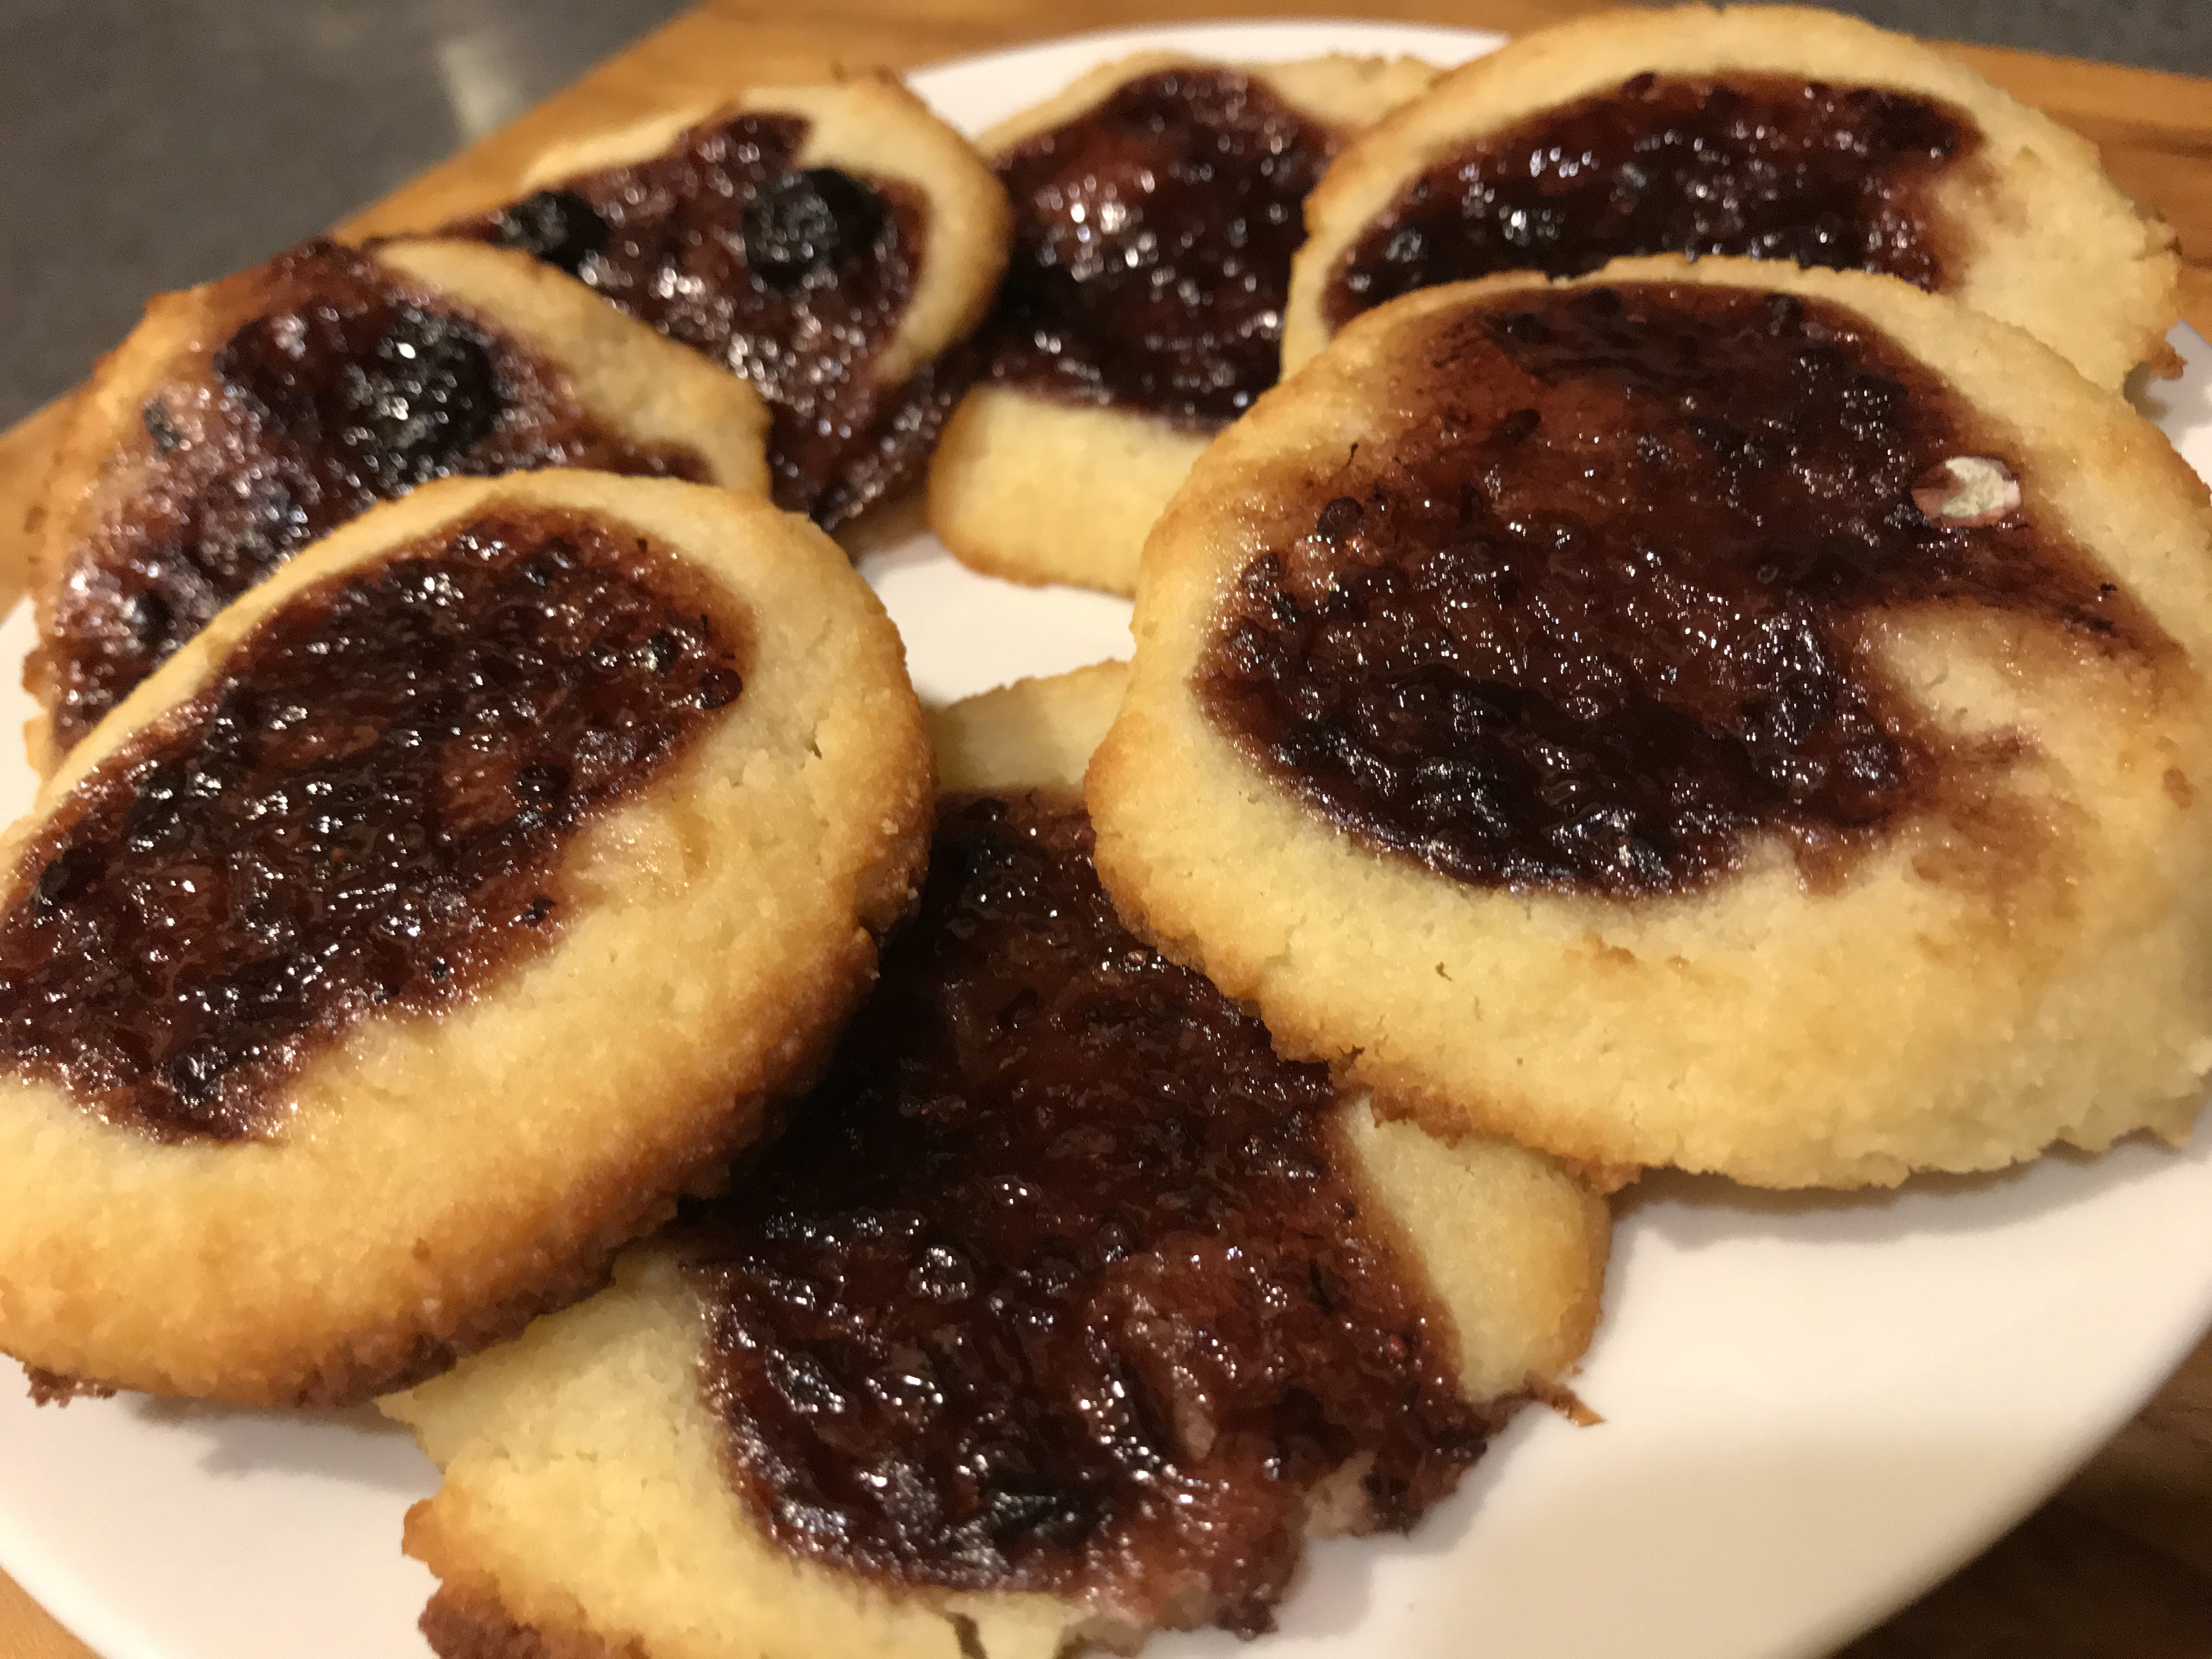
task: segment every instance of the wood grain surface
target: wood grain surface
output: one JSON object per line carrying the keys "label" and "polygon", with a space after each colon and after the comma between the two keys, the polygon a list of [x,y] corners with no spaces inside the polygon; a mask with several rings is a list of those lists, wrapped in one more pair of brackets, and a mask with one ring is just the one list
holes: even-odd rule
{"label": "wood grain surface", "polygon": [[[1847,1650],[1844,1659],[2202,1659],[2212,1655],[2212,1340],[2206,1341],[2131,1424],[2054,1499],[1974,1562]],[[1601,7],[1586,0],[1398,0],[1376,6],[1349,0],[709,0],[496,134],[435,167],[339,228],[355,234],[436,225],[454,212],[493,203],[518,164],[554,136],[732,93],[745,85],[803,80],[874,65],[898,68],[1082,30],[1173,21],[1353,14],[1517,32]],[[2187,266],[2184,310],[2200,331],[2212,337],[2212,82],[1994,48],[1957,47],[1958,54],[1985,75],[2095,141],[2117,181],[2175,226]],[[0,611],[21,592],[28,542],[24,525],[62,421],[58,403],[0,435]],[[0,1576],[0,1659],[88,1659],[88,1652]]]}

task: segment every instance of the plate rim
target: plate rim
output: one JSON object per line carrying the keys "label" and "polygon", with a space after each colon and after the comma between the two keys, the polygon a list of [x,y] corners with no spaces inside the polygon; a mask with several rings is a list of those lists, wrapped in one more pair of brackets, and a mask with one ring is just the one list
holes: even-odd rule
{"label": "plate rim", "polygon": [[[926,99],[934,98],[930,85],[967,73],[1012,68],[1059,54],[1106,53],[1146,47],[1187,46],[1246,35],[1333,34],[1334,51],[1420,51],[1412,45],[1367,47],[1364,41],[1377,36],[1427,40],[1470,58],[1493,48],[1508,37],[1501,32],[1371,18],[1240,18],[1116,26],[1025,41],[934,61],[899,72]],[[2202,1285],[2195,1325],[2185,1334],[2175,1326],[2164,1366],[2133,1395],[2133,1402],[2079,1436],[2080,1447],[2061,1457],[2055,1475],[2039,1469],[2019,1494],[2017,1504],[1989,1510],[1987,1527],[1940,1559],[1930,1558],[1925,1574],[1911,1583],[1870,1589],[1856,1612],[1832,1607],[1819,1629],[1808,1628],[1792,1652],[1871,1626],[1956,1570],[2033,1511],[2151,1396],[2212,1323],[2212,1279]],[[0,1563],[27,1595],[64,1627],[106,1659],[160,1659],[168,1648],[158,1632],[137,1631],[126,1613],[96,1597],[57,1553],[42,1548],[17,1508],[0,1500]],[[1279,52],[1255,46],[1253,61],[1278,61],[1309,49],[1302,43]],[[1613,1322],[1616,1284],[1609,1276],[1604,1321]],[[2198,1136],[2206,1134],[2205,1115],[2200,1114]],[[2212,349],[2196,337],[2209,363]]]}

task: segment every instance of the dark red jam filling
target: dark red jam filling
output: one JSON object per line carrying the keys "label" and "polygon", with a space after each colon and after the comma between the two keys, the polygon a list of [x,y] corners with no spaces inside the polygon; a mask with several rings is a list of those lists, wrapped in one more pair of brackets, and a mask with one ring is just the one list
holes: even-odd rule
{"label": "dark red jam filling", "polygon": [[1777,75],[1663,77],[1645,73],[1613,91],[1541,113],[1476,141],[1411,182],[1343,256],[1322,302],[1330,327],[1412,290],[1510,270],[1536,269],[1558,276],[1590,272],[1616,257],[1674,252],[1790,259],[1802,265],[1883,271],[1933,290],[1944,283],[1947,249],[1929,214],[1932,185],[1979,149],[1982,134],[1968,112],[1916,94],[1811,82]]}
{"label": "dark red jam filling", "polygon": [[215,352],[209,381],[165,386],[141,410],[143,451],[130,459],[144,475],[75,549],[30,678],[44,689],[57,749],[65,750],[218,611],[305,544],[362,513],[431,478],[567,466],[702,480],[705,469],[696,454],[636,446],[586,415],[558,369],[468,318],[440,309],[428,295],[359,252],[313,241],[234,282],[254,284],[258,313]]}
{"label": "dark red jam filling", "polygon": [[777,504],[832,527],[917,478],[953,401],[939,384],[955,371],[942,368],[927,385],[885,387],[876,383],[873,364],[893,338],[921,278],[927,224],[922,200],[907,185],[796,164],[811,123],[789,114],[740,114],[691,128],[659,156],[586,175],[453,228],[520,247],[575,276],[634,316],[751,380],[773,409],[769,457]]}
{"label": "dark red jam filling", "polygon": [[1073,800],[975,799],[944,812],[919,915],[886,951],[880,985],[848,1030],[828,1077],[763,1161],[699,1221],[694,1270],[711,1311],[705,1385],[726,1425],[736,1483],[784,1548],[883,1579],[959,1589],[1044,1591],[1143,1622],[1263,1631],[1296,1564],[1302,1513],[1322,1478],[1353,1464],[1354,1525],[1404,1528],[1456,1481],[1496,1423],[1458,1396],[1449,1322],[1362,1208],[1344,1166],[1326,1070],[1278,1059],[1262,1027],[1125,931],[1091,871],[1090,823]]}
{"label": "dark red jam filling", "polygon": [[1231,421],[1276,380],[1291,261],[1304,236],[1303,204],[1338,145],[1333,130],[1298,115],[1260,82],[1230,69],[1176,68],[1133,79],[1080,118],[1020,145],[997,165],[1016,210],[1010,262],[993,329],[993,379],[1073,402],[1118,405],[1205,429]]}
{"label": "dark red jam filling", "polygon": [[2159,649],[2164,636],[2082,550],[2026,507],[1971,526],[1923,517],[1914,490],[1948,457],[2006,458],[2013,440],[1875,330],[1838,307],[1724,288],[1639,284],[1502,295],[1412,325],[1395,344],[1385,416],[1338,468],[1284,492],[1195,673],[1195,690],[1218,726],[1338,823],[1467,883],[1631,895],[1689,890],[1732,866],[1754,832],[1784,831],[1804,853],[1849,849],[1903,812],[1925,807],[1970,759],[1924,725],[1875,660],[1872,636],[1883,614],[1932,605],[2023,611],[2096,648]]}
{"label": "dark red jam filling", "polygon": [[565,843],[592,816],[635,792],[740,691],[744,621],[718,589],[634,533],[568,512],[502,509],[297,595],[235,646],[200,695],[105,759],[21,857],[19,896],[0,921],[0,1054],[15,1072],[53,1079],[112,1122],[164,1139],[234,1139],[281,1128],[287,1084],[314,1051],[380,1006],[428,1010],[467,999],[558,934],[565,911],[555,871]]}

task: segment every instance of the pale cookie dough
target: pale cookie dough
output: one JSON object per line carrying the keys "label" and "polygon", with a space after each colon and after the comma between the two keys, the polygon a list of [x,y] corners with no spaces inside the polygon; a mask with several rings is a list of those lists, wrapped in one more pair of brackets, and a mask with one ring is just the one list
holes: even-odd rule
{"label": "pale cookie dough", "polygon": [[[405,1544],[441,1581],[422,1626],[441,1656],[500,1659],[554,1652],[581,1659],[806,1659],[823,1654],[1048,1659],[1091,1641],[1127,1651],[1148,1632],[1113,1605],[1040,1592],[900,1586],[786,1552],[732,1489],[729,1431],[703,1395],[707,1311],[680,1232],[626,1254],[611,1290],[465,1363],[448,1376],[380,1403],[413,1430],[445,1477],[441,1492],[410,1513]],[[1402,1123],[1379,1123],[1357,1095],[1337,1108],[1358,1182],[1419,1261],[1455,1330],[1458,1388],[1476,1402],[1544,1389],[1583,1352],[1595,1321],[1609,1231],[1604,1204],[1547,1159],[1482,1137],[1449,1146]],[[942,788],[949,798],[1073,788],[1119,696],[1125,671],[1110,664],[972,698],[933,718]],[[1307,1516],[1310,1529],[1359,1524],[1356,1483],[1342,1483]]]}
{"label": "pale cookie dough", "polygon": [[[1893,1185],[1916,1170],[1992,1170],[2061,1143],[2097,1151],[2134,1130],[2185,1137],[2212,1063],[2212,720],[2203,676],[2212,658],[2212,514],[2204,487],[2154,427],[2021,332],[1892,279],[1746,261],[1649,258],[1552,288],[1528,275],[1425,290],[1361,318],[1209,451],[1149,543],[1130,692],[1088,778],[1102,878],[1146,935],[1258,1009],[1279,1038],[1440,1130],[1486,1129],[1592,1165],[1678,1165],[1771,1187]],[[1263,555],[1352,574],[1325,550],[1376,505],[1364,490],[1430,431],[1460,430],[1471,495],[1428,498],[1474,520],[1504,490],[1528,535],[1553,534],[1564,573],[1650,570],[1650,586],[1548,622],[1516,608],[1519,564],[1455,590],[1540,643],[1633,623],[1702,543],[1670,546],[1666,527],[1594,544],[1577,525],[1623,500],[1662,514],[1690,475],[1710,505],[1727,478],[1785,480],[1771,433],[1684,427],[1607,447],[1613,431],[1648,432],[1647,417],[1609,401],[1578,426],[1584,377],[1650,347],[1668,323],[1619,327],[1595,357],[1553,367],[1553,389],[1504,378],[1504,341],[1551,339],[1533,306],[1611,283],[1746,290],[1750,342],[1823,304],[1903,356],[1995,449],[1862,500],[1808,455],[1805,499],[1917,536],[2002,517],[2081,550],[2080,602],[2066,613],[1926,594],[1865,611],[1826,648],[1874,672],[1890,734],[1931,747],[1924,793],[1863,830],[1754,829],[1680,883],[1646,874],[1651,846],[1624,835],[1607,880],[1565,880],[1540,868],[1445,874],[1455,852],[1346,829],[1209,713],[1194,681]],[[1443,708],[1471,734],[1429,753],[1445,812],[1481,806],[1488,731],[1542,768],[1555,764],[1511,666],[1463,680],[1451,665],[1493,648],[1474,637],[1447,655],[1418,644],[1377,669],[1406,692],[1355,718],[1379,725]],[[1555,810],[1595,848],[1613,846],[1605,810],[1582,826],[1577,799],[1633,799],[1671,751],[1630,745],[1606,775],[1567,770],[1496,811]],[[1752,758],[1781,728],[1749,707],[1695,738]],[[1433,556],[1479,574],[1498,532],[1474,525]],[[1686,634],[1649,683],[1698,684],[1702,647]],[[1771,558],[1829,557],[1786,517],[1771,522]],[[1850,394],[1879,434],[1899,408],[1879,380]],[[1579,698],[1601,712],[1612,696],[1601,641]],[[1533,404],[1486,426],[1475,393]],[[1516,477],[1561,479],[1549,503],[1514,495]],[[1772,646],[1814,665],[1811,643],[1784,629]],[[1416,391],[1431,374],[1465,391]]]}
{"label": "pale cookie dough", "polygon": [[[931,757],[895,629],[833,542],[760,499],[685,483],[555,471],[429,484],[317,544],[220,615],[72,752],[0,856],[0,947],[31,962],[52,904],[76,904],[88,875],[71,827],[125,788],[131,842],[165,846],[160,800],[234,787],[292,788],[343,815],[380,792],[355,753],[404,753],[408,732],[460,734],[440,756],[435,812],[392,827],[459,838],[523,834],[637,741],[643,714],[589,717],[566,765],[503,763],[514,726],[469,725],[465,688],[428,705],[388,681],[362,686],[355,726],[331,726],[329,708],[257,705],[252,675],[224,669],[289,621],[408,568],[386,555],[447,558],[488,525],[525,559],[574,560],[579,535],[636,554],[686,608],[623,663],[630,675],[707,672],[673,745],[654,749],[624,793],[592,797],[555,832],[537,901],[482,916],[460,958],[462,994],[439,998],[447,959],[403,967],[303,1033],[296,1063],[255,1085],[260,1047],[194,1073],[198,1013],[247,1018],[270,972],[308,972],[290,942],[323,939],[302,899],[258,889],[238,845],[175,854],[140,896],[108,891],[101,904],[151,904],[143,930],[112,933],[117,960],[87,971],[137,977],[139,1050],[63,1049],[41,1035],[33,976],[0,984],[0,1348],[39,1371],[91,1383],[250,1403],[337,1402],[406,1384],[604,1283],[611,1254],[705,1186],[805,1087],[874,973],[877,939],[907,908],[927,847]],[[354,894],[400,942],[499,878],[498,862],[406,897]],[[195,962],[195,939],[227,927],[269,948],[222,979],[161,983],[161,928]],[[706,671],[668,629],[710,611],[735,672]],[[212,708],[253,721],[244,782],[206,743]],[[589,641],[530,726],[596,692]],[[118,1110],[158,1089],[214,1113],[204,1126]],[[522,563],[515,605],[468,625],[516,636],[544,568]],[[226,1116],[236,1079],[257,1089],[243,1121]],[[326,826],[335,864],[350,858],[343,816]],[[195,698],[217,676],[240,689],[218,706]],[[401,738],[360,751],[380,728]]]}
{"label": "pale cookie dough", "polygon": [[[2171,230],[2133,204],[2103,173],[2096,147],[1935,48],[1842,15],[1806,7],[1688,7],[1604,13],[1529,33],[1452,72],[1356,140],[1309,199],[1308,239],[1295,264],[1284,331],[1284,369],[1292,371],[1319,350],[1334,329],[1322,302],[1353,246],[1420,178],[1477,143],[1556,110],[1612,97],[1636,76],[1698,77],[1746,74],[1801,78],[1828,88],[1875,88],[1915,94],[1965,112],[1983,136],[1979,149],[1949,163],[1930,189],[1931,228],[1942,274],[1937,290],[2038,336],[2098,384],[2116,388],[2138,363],[2168,361],[2163,337],[2179,318],[2179,264]],[[1623,232],[1598,257],[1693,252],[1683,246],[1634,246]]]}
{"label": "pale cookie dough", "polygon": [[[981,571],[1024,583],[1062,582],[1126,594],[1134,591],[1139,552],[1151,525],[1212,435],[1210,424],[1179,422],[1135,406],[1061,400],[1017,382],[995,383],[988,376],[962,403],[945,430],[928,477],[930,526],[961,561]],[[1298,114],[1327,127],[1340,142],[1425,87],[1437,71],[1415,60],[1334,57],[1295,63],[1235,66]],[[1013,152],[1088,114],[1123,85],[1174,69],[1224,69],[1169,52],[1148,52],[1094,70],[1054,98],[985,133],[980,146],[1002,168]],[[1018,221],[1035,211],[1018,202]]]}

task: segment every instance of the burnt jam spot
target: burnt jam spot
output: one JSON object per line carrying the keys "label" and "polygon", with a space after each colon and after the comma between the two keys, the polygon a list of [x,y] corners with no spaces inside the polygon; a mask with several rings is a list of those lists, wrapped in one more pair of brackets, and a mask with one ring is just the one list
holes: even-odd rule
{"label": "burnt jam spot", "polygon": [[1540,412],[1534,409],[1522,409],[1511,411],[1503,416],[1495,430],[1497,438],[1504,445],[1516,444],[1534,434],[1541,424]]}
{"label": "burnt jam spot", "polygon": [[702,678],[696,694],[696,700],[701,708],[711,710],[723,707],[736,697],[741,688],[741,678],[735,672],[724,668],[716,668]]}
{"label": "burnt jam spot", "polygon": [[191,1044],[173,1055],[161,1068],[161,1077],[177,1108],[185,1115],[198,1117],[216,1097],[222,1079],[244,1056],[233,1054],[217,1042],[201,1042]]}
{"label": "burnt jam spot", "polygon": [[486,434],[501,413],[501,400],[487,338],[469,322],[401,301],[388,307],[373,330],[345,325],[355,319],[323,307],[258,319],[242,326],[213,358],[217,378],[259,424],[307,448],[328,453],[343,477],[377,497],[391,495],[451,471],[459,455]]}
{"label": "burnt jam spot", "polygon": [[163,454],[172,453],[183,446],[184,441],[159,398],[147,400],[141,410],[142,423],[158,452]]}
{"label": "burnt jam spot", "polygon": [[315,241],[230,283],[250,292],[257,311],[212,356],[216,392],[198,412],[195,440],[184,443],[157,400],[141,411],[154,444],[154,464],[125,499],[91,526],[76,550],[36,671],[46,684],[56,745],[65,750],[220,608],[306,544],[374,504],[437,476],[495,474],[556,465],[701,479],[706,471],[695,453],[635,445],[599,423],[578,405],[562,373],[470,319],[439,310],[386,267],[356,251]]}
{"label": "burnt jam spot", "polygon": [[403,304],[365,362],[349,362],[341,371],[339,447],[378,494],[396,493],[454,471],[462,454],[483,439],[498,416],[501,401],[488,343],[481,332],[464,320]]}
{"label": "burnt jam spot", "polygon": [[72,848],[63,851],[45,867],[36,886],[36,899],[41,905],[52,906],[66,902],[83,893],[100,872],[99,854],[89,848]]}
{"label": "burnt jam spot", "polygon": [[1261,83],[1233,70],[1182,68],[1133,78],[1075,121],[1022,143],[997,165],[1016,210],[1012,244],[994,330],[993,378],[1071,401],[1121,405],[1205,429],[1231,421],[1278,378],[1282,315],[1291,258],[1304,234],[1303,204],[1338,145],[1332,130],[1299,116]]}
{"label": "burnt jam spot", "polygon": [[[631,315],[750,380],[772,409],[769,454],[775,501],[830,528],[848,521],[878,501],[918,481],[945,416],[967,383],[948,367],[902,385],[882,385],[875,365],[893,341],[921,277],[926,240],[926,204],[903,183],[795,166],[811,126],[801,116],[751,112],[709,121],[686,131],[658,157],[568,179],[559,193],[584,205],[605,228],[605,240],[573,273]],[[453,223],[442,234],[501,240],[509,210]]]}
{"label": "burnt jam spot", "polygon": [[1303,1506],[1322,1477],[1364,1460],[1367,1524],[1402,1529],[1453,1486],[1496,1422],[1458,1395],[1449,1325],[1415,1269],[1358,1218],[1325,1068],[1279,1059],[1262,1026],[1125,930],[1092,872],[1090,823],[1076,802],[1026,795],[950,804],[942,812],[918,915],[887,947],[878,987],[842,1042],[828,1076],[757,1167],[692,1218],[685,1239],[708,1309],[707,1397],[726,1426],[732,1478],[784,1549],[890,1581],[969,1589],[1042,1591],[1162,1622],[1264,1631],[1297,1559]]}
{"label": "burnt jam spot", "polygon": [[567,190],[544,190],[501,210],[495,219],[496,239],[503,245],[522,251],[570,275],[578,275],[586,260],[608,246],[610,228],[584,198]]}
{"label": "burnt jam spot", "polygon": [[1920,94],[1748,74],[1722,77],[1638,76],[1615,90],[1543,112],[1474,142],[1409,183],[1344,254],[1323,297],[1323,315],[1332,327],[1413,289],[1522,268],[1565,276],[1594,270],[1614,257],[1670,252],[1790,259],[1802,265],[1879,270],[1933,289],[1942,285],[1949,251],[1931,221],[1929,198],[1936,182],[1978,152],[1982,135],[1968,112]]}
{"label": "burnt jam spot", "polygon": [[[550,802],[564,793],[569,785],[570,769],[563,765],[540,762],[524,766],[516,775],[514,787],[519,799],[533,804]],[[654,637],[663,639],[671,638],[665,629]]]}
{"label": "burnt jam spot", "polygon": [[1469,884],[1634,895],[1692,890],[1735,866],[1752,835],[1779,830],[1808,859],[1847,853],[1905,813],[1942,805],[1942,784],[1972,763],[1922,723],[1877,665],[1868,629],[1884,613],[1928,605],[2012,610],[2049,620],[2075,642],[2155,655],[2169,642],[2085,551],[2025,511],[1990,524],[1931,523],[1913,504],[1914,486],[1940,458],[2002,456],[2013,441],[1853,313],[1818,301],[1777,304],[1740,289],[1657,284],[1514,295],[1509,309],[1469,305],[1411,327],[1389,406],[1413,412],[1280,508],[1267,551],[1244,566],[1194,683],[1214,722],[1309,801],[1370,841]]}
{"label": "burnt jam spot", "polygon": [[159,594],[150,590],[141,590],[130,595],[124,604],[121,620],[131,638],[149,653],[160,649],[174,634],[174,620],[170,608]]}
{"label": "burnt jam spot", "polygon": [[0,920],[0,1055],[21,1073],[54,1079],[112,1121],[161,1139],[240,1138],[280,1127],[285,1085],[311,1054],[377,1006],[429,1008],[478,993],[559,931],[558,856],[579,827],[640,787],[737,694],[744,622],[690,568],[640,538],[565,511],[491,512],[298,594],[235,645],[197,698],[105,759],[22,854],[27,891]]}
{"label": "burnt jam spot", "polygon": [[377,342],[368,362],[349,363],[340,377],[350,420],[340,439],[356,451],[360,471],[384,489],[401,490],[455,471],[461,456],[486,436],[500,413],[501,403],[488,341],[477,329],[462,319],[402,304],[393,324]]}
{"label": "burnt jam spot", "polygon": [[837,169],[820,167],[787,171],[768,181],[746,204],[740,217],[741,240],[747,265],[767,285],[787,295],[811,283],[832,282],[842,270],[869,253],[890,220],[884,200],[866,183]]}
{"label": "burnt jam spot", "polygon": [[1339,542],[1357,526],[1362,516],[1361,504],[1351,496],[1339,495],[1328,501],[1316,517],[1315,533],[1326,541]]}

